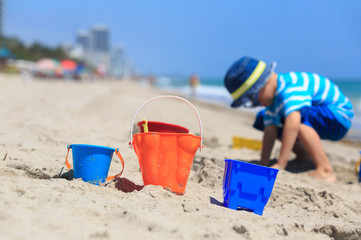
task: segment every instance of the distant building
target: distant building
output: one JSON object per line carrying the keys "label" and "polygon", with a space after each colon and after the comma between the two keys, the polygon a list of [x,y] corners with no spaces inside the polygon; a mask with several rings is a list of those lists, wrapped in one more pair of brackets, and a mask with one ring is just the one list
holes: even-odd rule
{"label": "distant building", "polygon": [[120,46],[111,48],[110,41],[110,32],[107,26],[101,25],[95,25],[88,30],[84,29],[78,30],[76,37],[75,45],[68,51],[69,55],[74,58],[83,60],[89,65],[96,69],[100,69],[106,73],[115,77],[121,77],[126,76],[131,74],[132,70],[131,63],[125,59],[124,49]]}
{"label": "distant building", "polygon": [[88,52],[90,49],[90,35],[89,31],[85,30],[79,30],[76,37],[76,45],[78,45],[82,47],[84,52]]}
{"label": "distant building", "polygon": [[109,73],[110,69],[110,50],[109,31],[107,27],[105,26],[96,25],[91,28],[90,35],[90,44],[89,57],[89,61],[92,66],[96,67],[101,65],[106,73]]}
{"label": "distant building", "polygon": [[90,33],[88,30],[82,29],[77,31],[76,40],[75,46],[74,46],[69,54],[72,57],[77,59],[82,60],[90,64],[90,44],[91,40],[90,37]]}
{"label": "distant building", "polygon": [[96,25],[98,26],[93,26],[90,33],[91,37],[89,38],[91,39],[90,44],[91,51],[98,52],[105,52],[109,53],[110,49],[109,35],[109,31],[107,27],[106,26]]}

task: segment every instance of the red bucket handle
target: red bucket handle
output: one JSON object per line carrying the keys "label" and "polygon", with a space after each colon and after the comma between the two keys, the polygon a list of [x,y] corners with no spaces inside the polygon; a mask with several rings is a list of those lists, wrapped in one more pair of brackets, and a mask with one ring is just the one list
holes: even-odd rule
{"label": "red bucket handle", "polygon": [[[119,173],[113,176],[108,176],[106,179],[106,181],[111,181],[116,178],[121,176],[124,170],[124,161],[122,155],[120,153],[118,148],[114,150],[116,151],[115,152],[118,157],[120,160],[122,164],[122,171]],[[67,147],[67,149],[68,149],[65,161],[66,166],[69,171],[71,168],[71,166],[69,162],[68,161],[68,157],[70,149],[71,148],[69,144]]]}
{"label": "red bucket handle", "polygon": [[195,112],[197,116],[200,129],[201,140],[199,148],[201,152],[201,150],[203,146],[202,144],[203,138],[203,131],[201,119],[199,114],[197,110],[193,104],[187,100],[181,97],[172,95],[165,95],[161,96],[155,97],[147,101],[140,106],[136,112],[132,122],[130,134],[130,142],[129,144],[132,149],[133,132],[133,128],[136,117],[141,109],[146,105],[151,102],[158,99],[163,98],[173,98],[181,100],[189,104]]}

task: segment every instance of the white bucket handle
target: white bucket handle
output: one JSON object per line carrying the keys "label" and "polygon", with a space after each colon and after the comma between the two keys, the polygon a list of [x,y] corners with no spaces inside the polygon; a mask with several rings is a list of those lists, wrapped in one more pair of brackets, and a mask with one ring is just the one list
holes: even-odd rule
{"label": "white bucket handle", "polygon": [[133,132],[133,128],[136,117],[141,109],[146,105],[151,102],[158,99],[163,98],[173,98],[181,100],[189,104],[193,109],[197,115],[199,125],[200,129],[201,141],[199,148],[201,152],[203,139],[203,131],[202,124],[199,113],[193,104],[187,100],[181,97],[172,95],[164,95],[162,96],[155,97],[149,100],[142,104],[136,112],[132,122],[130,134],[130,146],[132,149]]}

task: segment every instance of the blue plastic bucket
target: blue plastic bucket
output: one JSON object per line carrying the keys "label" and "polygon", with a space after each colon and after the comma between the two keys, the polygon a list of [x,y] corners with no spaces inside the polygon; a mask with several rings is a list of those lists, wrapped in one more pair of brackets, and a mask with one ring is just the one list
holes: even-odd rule
{"label": "blue plastic bucket", "polygon": [[82,144],[73,144],[68,146],[68,152],[66,158],[66,164],[69,170],[71,167],[67,160],[70,148],[72,150],[73,158],[73,162],[74,178],[81,178],[83,181],[97,185],[103,183],[107,180],[111,180],[121,175],[123,171],[116,175],[111,177],[107,177],[111,162],[112,156],[115,151],[120,159],[124,170],[124,162],[122,157],[117,149],[112,148],[103,146]]}
{"label": "blue plastic bucket", "polygon": [[275,181],[279,170],[277,169],[271,168],[253,164],[230,159],[225,159],[225,165],[223,181],[223,188],[224,206],[236,210],[239,208],[254,212],[255,214],[262,215],[264,209],[272,192]]}

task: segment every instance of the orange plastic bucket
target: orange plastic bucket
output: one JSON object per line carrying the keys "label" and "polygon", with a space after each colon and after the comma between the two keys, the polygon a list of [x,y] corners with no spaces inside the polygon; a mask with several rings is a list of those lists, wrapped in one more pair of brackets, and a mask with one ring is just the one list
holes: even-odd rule
{"label": "orange plastic bucket", "polygon": [[[139,108],[134,117],[131,129],[131,147],[132,145],[138,158],[144,184],[145,185],[160,185],[178,194],[184,194],[196,150],[202,148],[202,126],[199,114],[195,107],[186,99],[176,96],[170,96],[160,96],[149,100]],[[135,118],[138,113],[146,104],[160,98],[174,98],[179,99],[189,104],[193,108],[196,113],[198,118],[201,137],[186,133],[149,132],[140,133],[132,135]]]}

